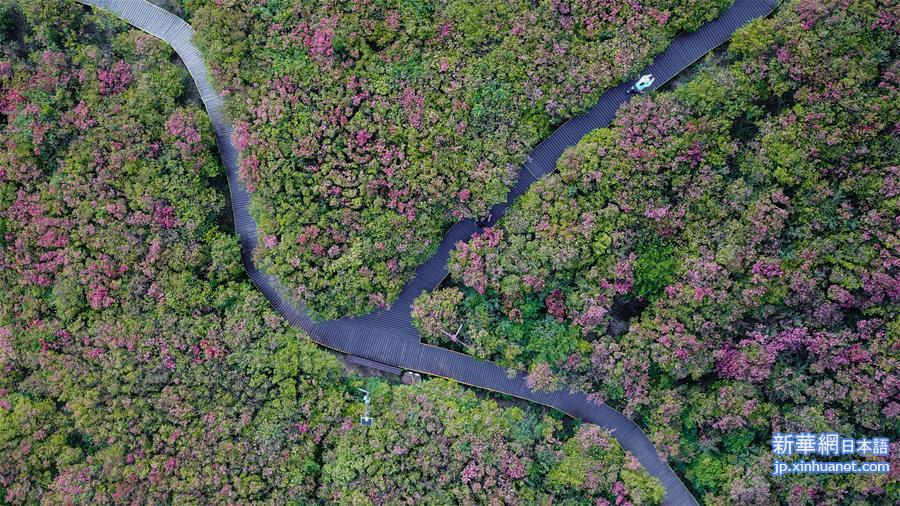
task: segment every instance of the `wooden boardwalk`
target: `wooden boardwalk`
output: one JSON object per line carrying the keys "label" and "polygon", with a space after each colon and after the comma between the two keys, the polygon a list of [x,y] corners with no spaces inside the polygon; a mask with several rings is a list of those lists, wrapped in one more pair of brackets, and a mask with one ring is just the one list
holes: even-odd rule
{"label": "wooden boardwalk", "polygon": [[[108,11],[132,25],[169,43],[178,54],[192,76],[212,122],[227,173],[235,225],[240,240],[243,264],[251,280],[277,310],[293,325],[304,329],[316,343],[337,351],[396,368],[451,379],[463,384],[510,395],[557,409],[569,415],[608,429],[624,449],[633,453],[650,474],[660,479],[666,491],[665,504],[682,505],[698,503],[635,423],[609,406],[593,403],[583,393],[564,390],[551,393],[530,391],[526,385],[523,374],[508,378],[505,370],[494,363],[476,360],[467,355],[421,343],[419,334],[411,324],[410,305],[421,292],[435,288],[446,276],[449,253],[458,241],[465,241],[481,228],[472,220],[462,220],[449,229],[434,256],[420,266],[391,309],[377,311],[361,317],[314,323],[303,308],[292,305],[283,295],[272,278],[258,270],[252,260],[252,252],[257,244],[257,227],[249,212],[249,195],[238,179],[238,153],[231,141],[232,127],[224,112],[223,101],[210,84],[204,60],[194,44],[192,27],[180,18],[144,0],[77,0]],[[538,179],[554,170],[558,158],[566,148],[575,145],[587,132],[610,125],[617,110],[628,98],[629,81],[606,91],[595,106],[584,114],[566,122],[532,151],[506,201],[495,206],[487,226],[493,225],[514,199],[521,195]],[[695,32],[678,36],[663,53],[637,75],[652,73],[656,78],[653,88],[658,88],[711,50],[728,40],[736,29],[754,19],[768,15],[775,7],[775,0],[736,0],[730,9]]]}

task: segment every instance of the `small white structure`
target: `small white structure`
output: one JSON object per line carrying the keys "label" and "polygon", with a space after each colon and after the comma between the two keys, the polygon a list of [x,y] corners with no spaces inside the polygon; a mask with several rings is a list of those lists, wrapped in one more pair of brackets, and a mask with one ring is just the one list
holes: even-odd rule
{"label": "small white structure", "polygon": [[368,391],[363,389],[359,388],[359,390],[365,394],[363,399],[365,406],[365,414],[361,417],[360,422],[362,426],[372,426],[373,419],[369,416],[370,396]]}

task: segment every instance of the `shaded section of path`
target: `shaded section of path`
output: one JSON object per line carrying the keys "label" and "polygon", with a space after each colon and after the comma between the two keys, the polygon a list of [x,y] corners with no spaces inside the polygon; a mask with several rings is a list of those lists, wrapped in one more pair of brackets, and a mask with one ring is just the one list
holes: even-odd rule
{"label": "shaded section of path", "polygon": [[[238,153],[231,141],[232,125],[225,115],[223,100],[212,88],[202,56],[193,42],[194,29],[180,18],[144,0],[77,0],[83,3],[107,10],[131,24],[169,43],[178,54],[192,76],[212,122],[223,162],[226,167],[236,230],[240,240],[243,264],[251,280],[277,310],[293,325],[303,328],[314,342],[340,352],[399,368],[451,379],[464,384],[510,395],[557,409],[569,415],[608,429],[624,449],[633,453],[650,474],[660,479],[666,491],[665,503],[676,505],[698,504],[635,422],[608,406],[595,404],[579,391],[537,392],[528,389],[522,373],[509,378],[505,370],[494,363],[476,360],[468,355],[420,343],[420,335],[411,324],[410,305],[417,295],[436,286],[446,277],[449,253],[458,241],[466,241],[481,228],[473,220],[462,220],[447,232],[434,256],[420,266],[391,309],[378,311],[362,317],[314,323],[303,308],[295,307],[284,297],[275,280],[258,270],[252,261],[252,253],[257,244],[257,227],[249,212],[250,196],[238,179]],[[495,205],[486,226],[494,225],[514,199],[521,195],[536,181],[553,170],[560,155],[590,131],[610,124],[621,104],[627,101],[629,82],[606,91],[595,106],[583,115],[569,120],[535,148],[504,203]],[[653,73],[656,77],[654,90],[714,48],[727,41],[735,30],[754,19],[769,14],[775,7],[774,0],[735,0],[734,5],[717,19],[706,24],[697,31],[677,37],[665,52],[639,74]]]}

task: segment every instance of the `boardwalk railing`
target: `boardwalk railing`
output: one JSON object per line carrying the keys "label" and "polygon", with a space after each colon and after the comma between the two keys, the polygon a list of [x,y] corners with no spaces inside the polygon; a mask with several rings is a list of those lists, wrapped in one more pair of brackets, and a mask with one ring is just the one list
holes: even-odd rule
{"label": "boardwalk railing", "polygon": [[[473,220],[464,220],[451,227],[434,255],[417,269],[415,277],[406,285],[391,309],[378,311],[362,317],[314,323],[304,308],[295,306],[285,297],[274,279],[257,269],[252,260],[252,253],[257,244],[257,227],[249,212],[249,195],[238,178],[238,154],[231,140],[232,126],[225,114],[222,99],[210,84],[204,60],[193,42],[194,29],[179,17],[144,0],[77,0],[82,3],[103,9],[170,44],[191,74],[212,122],[223,162],[226,167],[236,231],[240,240],[243,264],[251,280],[277,310],[293,325],[304,329],[314,342],[334,350],[392,367],[450,379],[463,384],[506,394],[554,408],[572,416],[608,429],[624,449],[632,452],[650,474],[660,479],[666,491],[665,503],[676,505],[698,504],[694,498],[635,423],[611,407],[594,403],[584,393],[562,390],[550,393],[528,390],[522,373],[510,378],[498,365],[443,348],[422,344],[418,333],[411,323],[410,305],[417,295],[438,285],[446,276],[449,253],[458,241],[466,241],[481,228]],[[618,108],[628,100],[627,82],[606,91],[588,112],[566,122],[535,148],[522,170],[505,203],[495,206],[487,226],[494,224],[514,199],[521,195],[538,179],[554,170],[557,160],[565,149],[576,144],[589,131],[610,125]],[[736,29],[752,20],[769,14],[775,7],[775,0],[735,0],[734,4],[717,19],[704,25],[695,32],[678,36],[641,74],[652,73],[657,78],[653,87],[659,87],[711,50],[728,40]]]}

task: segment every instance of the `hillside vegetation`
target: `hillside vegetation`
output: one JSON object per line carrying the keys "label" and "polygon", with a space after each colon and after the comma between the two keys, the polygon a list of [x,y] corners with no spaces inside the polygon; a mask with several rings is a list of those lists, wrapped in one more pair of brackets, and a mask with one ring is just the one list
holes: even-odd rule
{"label": "hillside vegetation", "polygon": [[[663,489],[608,434],[594,426],[564,426],[559,416],[499,406],[447,381],[429,381],[415,387],[346,377],[334,356],[313,346],[299,330],[287,326],[249,282],[242,270],[237,240],[229,231],[222,171],[207,114],[189,99],[193,84],[167,45],[104,14],[94,13],[72,1],[0,2],[0,38],[0,504],[312,504],[485,503],[499,499],[511,504],[559,504],[660,503]],[[366,430],[357,424],[363,408],[356,387],[370,388],[375,424]]]}
{"label": "hillside vegetation", "polygon": [[308,305],[316,316],[330,318],[365,313],[393,302],[418,265],[432,254],[449,226],[462,218],[486,216],[491,205],[503,201],[527,153],[561,121],[595,103],[601,93],[650,61],[676,34],[714,18],[731,2],[727,0],[551,0],[329,1],[193,0],[184,2],[217,85],[228,95],[227,106],[236,121],[234,140],[241,155],[241,177],[252,194],[252,211],[263,234],[257,254],[261,267],[277,276],[292,299]]}
{"label": "hillside vegetation", "polygon": [[814,504],[897,503],[896,476],[771,477],[771,435],[775,432],[835,432],[858,438],[898,434],[900,415],[898,300],[900,296],[898,126],[898,9],[897,2],[802,0],[784,3],[774,15],[738,31],[719,64],[708,63],[695,77],[673,91],[634,99],[620,110],[613,126],[595,131],[563,155],[556,172],[534,185],[496,226],[457,246],[449,264],[453,282],[418,299],[412,315],[428,339],[527,373],[530,386],[541,389],[577,387],[635,417],[702,500],[710,504]]}

